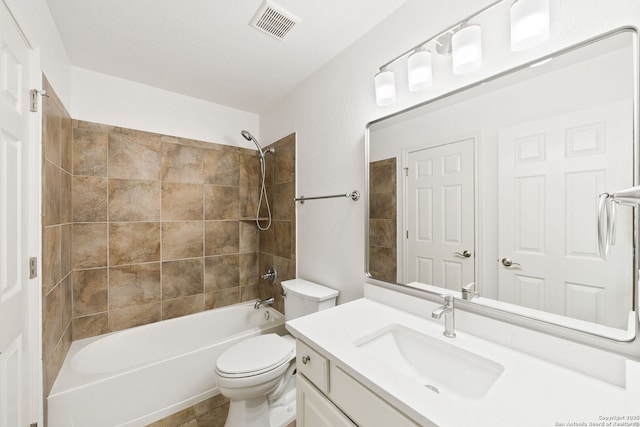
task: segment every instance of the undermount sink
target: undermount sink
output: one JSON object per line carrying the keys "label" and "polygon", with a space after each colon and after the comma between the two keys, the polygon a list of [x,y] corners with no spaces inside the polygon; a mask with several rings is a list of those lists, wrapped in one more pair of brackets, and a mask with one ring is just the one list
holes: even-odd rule
{"label": "undermount sink", "polygon": [[469,399],[480,399],[486,394],[504,371],[504,366],[491,360],[403,326],[394,324],[383,328],[357,340],[354,344],[370,356],[376,359],[387,367],[416,381],[430,390],[443,396],[458,397]]}

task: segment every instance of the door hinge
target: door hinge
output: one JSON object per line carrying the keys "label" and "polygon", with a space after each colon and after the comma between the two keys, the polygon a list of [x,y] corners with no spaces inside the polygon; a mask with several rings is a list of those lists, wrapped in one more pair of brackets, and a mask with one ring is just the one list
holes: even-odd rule
{"label": "door hinge", "polygon": [[409,169],[410,168],[406,167],[404,169],[405,172],[405,176],[408,177],[409,175]]}
{"label": "door hinge", "polygon": [[30,111],[33,112],[37,112],[39,107],[39,100],[38,95],[40,95],[45,97],[49,97],[49,94],[44,90],[32,89],[30,92]]}
{"label": "door hinge", "polygon": [[33,112],[37,112],[38,110],[38,90],[33,88],[30,92],[30,111]]}
{"label": "door hinge", "polygon": [[410,231],[406,230],[406,239],[409,239],[409,232]]}
{"label": "door hinge", "polygon": [[38,261],[37,257],[31,257],[29,260],[29,278],[32,279],[37,277],[38,265]]}

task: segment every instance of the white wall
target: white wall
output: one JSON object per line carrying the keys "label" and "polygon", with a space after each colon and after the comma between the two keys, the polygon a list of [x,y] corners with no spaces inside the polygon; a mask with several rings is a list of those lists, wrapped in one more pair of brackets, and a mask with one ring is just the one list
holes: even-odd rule
{"label": "white wall", "polygon": [[175,136],[248,148],[255,148],[254,144],[241,138],[240,131],[245,129],[257,136],[259,129],[259,118],[257,114],[247,112],[115,77],[80,68],[71,66],[72,89],[71,116],[76,119]]}
{"label": "white wall", "polygon": [[249,148],[255,148],[252,143],[245,141],[239,134],[243,128],[257,136],[259,132],[259,115],[205,101],[71,66],[69,58],[45,0],[4,0],[34,48],[40,51],[41,68],[61,100],[73,118],[176,136]]}
{"label": "white wall", "polygon": [[[434,65],[434,86],[426,92],[413,94],[406,91],[406,66],[402,60],[395,65],[399,101],[391,107],[380,108],[375,105],[372,79],[378,67],[401,53],[436,34],[492,1],[458,0],[444,7],[437,1],[409,0],[406,4],[294,90],[270,110],[261,114],[261,138],[268,143],[292,132],[297,132],[297,194],[311,196],[358,190],[364,192],[364,129],[368,122],[459,88],[471,83],[621,26],[640,25],[640,3],[636,0],[617,0],[613,2],[598,0],[573,0],[551,1],[551,39],[541,46],[525,52],[511,53],[509,47],[508,1],[478,19],[483,26],[484,67],[466,76],[453,76],[445,59]],[[320,282],[339,290],[341,303],[361,296],[365,279],[364,228],[365,203],[336,199],[304,203],[297,206],[297,244],[298,276]]]}
{"label": "white wall", "polygon": [[64,105],[69,109],[70,99],[70,61],[48,7],[46,0],[4,0],[34,48],[39,50],[42,70],[52,85]]}

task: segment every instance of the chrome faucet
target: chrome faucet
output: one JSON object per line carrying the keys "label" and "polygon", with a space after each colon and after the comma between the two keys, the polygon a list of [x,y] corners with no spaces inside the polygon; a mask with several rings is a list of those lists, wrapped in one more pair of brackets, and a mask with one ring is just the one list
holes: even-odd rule
{"label": "chrome faucet", "polygon": [[474,282],[472,282],[462,287],[462,299],[465,300],[470,301],[474,298],[479,296],[479,293],[475,291],[476,286]]}
{"label": "chrome faucet", "polygon": [[259,309],[261,305],[273,305],[275,301],[274,297],[273,297],[262,300],[258,299],[255,303],[254,305],[254,309],[258,310]]}
{"label": "chrome faucet", "polygon": [[435,319],[440,319],[444,315],[445,319],[444,321],[445,325],[445,329],[443,335],[450,338],[456,338],[455,329],[454,297],[450,295],[444,295],[444,305],[435,309],[432,313],[432,317]]}

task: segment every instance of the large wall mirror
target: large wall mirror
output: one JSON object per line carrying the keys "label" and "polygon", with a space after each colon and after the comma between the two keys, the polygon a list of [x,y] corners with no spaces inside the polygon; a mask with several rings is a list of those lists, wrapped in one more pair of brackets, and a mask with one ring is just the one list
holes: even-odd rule
{"label": "large wall mirror", "polygon": [[625,341],[635,336],[635,293],[637,277],[637,223],[633,206],[618,206],[616,240],[606,261],[599,256],[597,238],[598,198],[601,193],[622,190],[638,184],[637,85],[637,34],[630,30],[621,30],[411,109],[370,123],[367,127],[368,166],[367,179],[369,193],[367,259],[370,277],[399,284],[418,282],[459,291],[473,281],[481,297],[475,301],[523,314],[545,313],[560,324]]}

